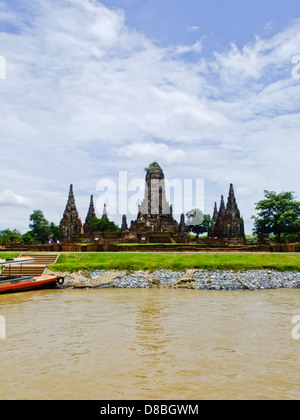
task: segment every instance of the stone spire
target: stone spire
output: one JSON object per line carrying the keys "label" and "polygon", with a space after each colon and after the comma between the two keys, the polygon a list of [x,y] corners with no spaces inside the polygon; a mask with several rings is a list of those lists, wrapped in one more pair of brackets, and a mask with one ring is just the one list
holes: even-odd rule
{"label": "stone spire", "polygon": [[96,216],[95,208],[94,206],[93,195],[91,195],[89,208],[88,211],[85,221],[84,228],[84,233],[90,233],[89,221],[93,218],[97,217]]}
{"label": "stone spire", "polygon": [[214,205],[213,218],[212,216],[211,224],[209,229],[208,234],[209,237],[213,237],[215,232],[215,225],[217,221],[218,217],[218,211],[217,204],[215,201]]}
{"label": "stone spire", "polygon": [[240,213],[236,202],[234,191],[233,184],[230,184],[230,187],[228,199],[225,213],[227,217],[228,216],[229,216],[233,218],[238,218],[240,217]]}
{"label": "stone spire", "polygon": [[102,214],[102,219],[108,219],[107,208],[106,204],[104,204],[103,215]]}
{"label": "stone spire", "polygon": [[141,213],[145,215],[150,215],[155,216],[163,214],[166,215],[171,215],[171,210],[170,206],[167,201],[165,193],[165,180],[164,174],[161,168],[157,162],[153,162],[147,169],[145,181],[145,197],[141,205]]}
{"label": "stone spire", "polygon": [[[214,225],[213,236],[223,239],[229,240],[235,242],[245,242],[244,223],[243,219],[240,216],[240,212],[237,205],[235,196],[234,191],[233,184],[230,185],[229,193],[226,208],[223,195],[221,198],[221,202],[219,211],[216,219]],[[215,217],[215,210],[214,215]]]}
{"label": "stone spire", "polygon": [[223,237],[230,240],[245,241],[244,225],[244,221],[240,216],[240,212],[237,205],[234,192],[233,184],[230,184],[230,188],[228,198],[223,224]]}
{"label": "stone spire", "polygon": [[144,198],[138,210],[138,215],[137,219],[130,228],[132,232],[140,233],[153,232],[164,232],[168,230],[178,232],[178,223],[173,217],[173,210],[166,198],[165,183],[165,177],[162,169],[157,162],[153,162],[146,170],[145,183],[145,193]]}
{"label": "stone spire", "polygon": [[178,232],[179,234],[186,233],[187,229],[186,231],[185,216],[185,215],[186,214],[182,213],[180,219],[179,227],[178,228]]}
{"label": "stone spire", "polygon": [[218,214],[217,204],[215,201],[214,208],[213,216],[212,220],[215,222],[217,220]]}
{"label": "stone spire", "polygon": [[[221,198],[219,210],[217,214],[217,216],[214,220],[214,225],[213,236],[218,238],[222,238],[223,236],[223,222],[225,214],[226,209],[225,206],[224,197],[225,196],[221,195]],[[217,209],[217,207],[215,205],[215,210],[218,210]],[[214,210],[214,215],[215,217],[215,212]]]}
{"label": "stone spire", "polygon": [[71,239],[75,235],[82,233],[82,223],[79,217],[75,202],[73,190],[73,186],[71,183],[70,187],[69,194],[65,210],[62,219],[60,223],[60,234],[61,238],[66,239]]}
{"label": "stone spire", "polygon": [[121,228],[122,232],[124,232],[128,231],[127,219],[126,215],[123,215],[122,220],[122,224]]}
{"label": "stone spire", "polygon": [[220,206],[218,214],[218,218],[223,218],[225,214],[226,209],[225,206],[224,197],[225,196],[221,195],[221,199]]}
{"label": "stone spire", "polygon": [[64,216],[66,216],[71,213],[73,213],[75,217],[78,217],[78,213],[76,208],[75,199],[73,191],[73,184],[70,185],[70,186],[68,198],[64,214]]}

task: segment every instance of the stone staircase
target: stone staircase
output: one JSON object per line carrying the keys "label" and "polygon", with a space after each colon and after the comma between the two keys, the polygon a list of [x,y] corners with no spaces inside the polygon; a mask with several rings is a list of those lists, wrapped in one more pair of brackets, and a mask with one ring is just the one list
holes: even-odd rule
{"label": "stone staircase", "polygon": [[[46,268],[50,265],[54,264],[57,260],[60,254],[59,253],[35,254],[27,253],[23,252],[25,253],[21,253],[19,257],[30,257],[34,259],[34,263],[27,263],[22,265],[21,275],[26,277],[29,276],[39,276],[43,275]],[[20,265],[11,265],[9,272],[9,267],[4,267],[2,273],[3,277],[10,275],[12,277],[18,277],[20,274]]]}

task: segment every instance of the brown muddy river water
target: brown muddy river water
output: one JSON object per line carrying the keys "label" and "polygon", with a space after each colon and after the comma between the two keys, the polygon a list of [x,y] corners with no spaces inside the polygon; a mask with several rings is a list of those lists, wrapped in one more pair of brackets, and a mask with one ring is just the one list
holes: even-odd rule
{"label": "brown muddy river water", "polygon": [[5,321],[5,336],[0,337],[0,399],[163,399],[300,399],[300,341],[292,338],[292,318],[300,313],[300,290],[236,291],[232,292],[150,289],[103,289],[99,290],[60,290],[32,292],[0,296],[0,318]]}

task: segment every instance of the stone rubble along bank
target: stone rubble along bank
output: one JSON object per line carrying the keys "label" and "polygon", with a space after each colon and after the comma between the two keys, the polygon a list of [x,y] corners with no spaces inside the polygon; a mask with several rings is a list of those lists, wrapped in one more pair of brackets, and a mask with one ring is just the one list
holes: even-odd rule
{"label": "stone rubble along bank", "polygon": [[218,270],[210,271],[206,270],[192,269],[178,272],[169,270],[159,269],[152,272],[146,271],[135,271],[130,273],[116,270],[108,271],[103,270],[83,271],[76,273],[58,273],[65,277],[65,282],[62,288],[158,288],[162,288],[212,290],[253,290],[268,289],[289,288],[291,289],[300,288],[300,272],[279,272],[271,270],[249,270],[240,272],[231,270]]}

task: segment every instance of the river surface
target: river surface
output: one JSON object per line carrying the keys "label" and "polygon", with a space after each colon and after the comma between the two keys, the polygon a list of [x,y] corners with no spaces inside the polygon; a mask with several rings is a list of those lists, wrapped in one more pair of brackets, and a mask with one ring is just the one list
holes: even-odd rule
{"label": "river surface", "polygon": [[63,290],[39,291],[0,296],[0,317],[5,320],[6,339],[0,339],[0,399],[95,399],[99,400],[116,399],[195,399],[300,399],[300,340],[292,339],[292,318],[300,313],[300,290],[284,290],[220,292],[183,290],[135,289],[103,289],[99,290]]}

